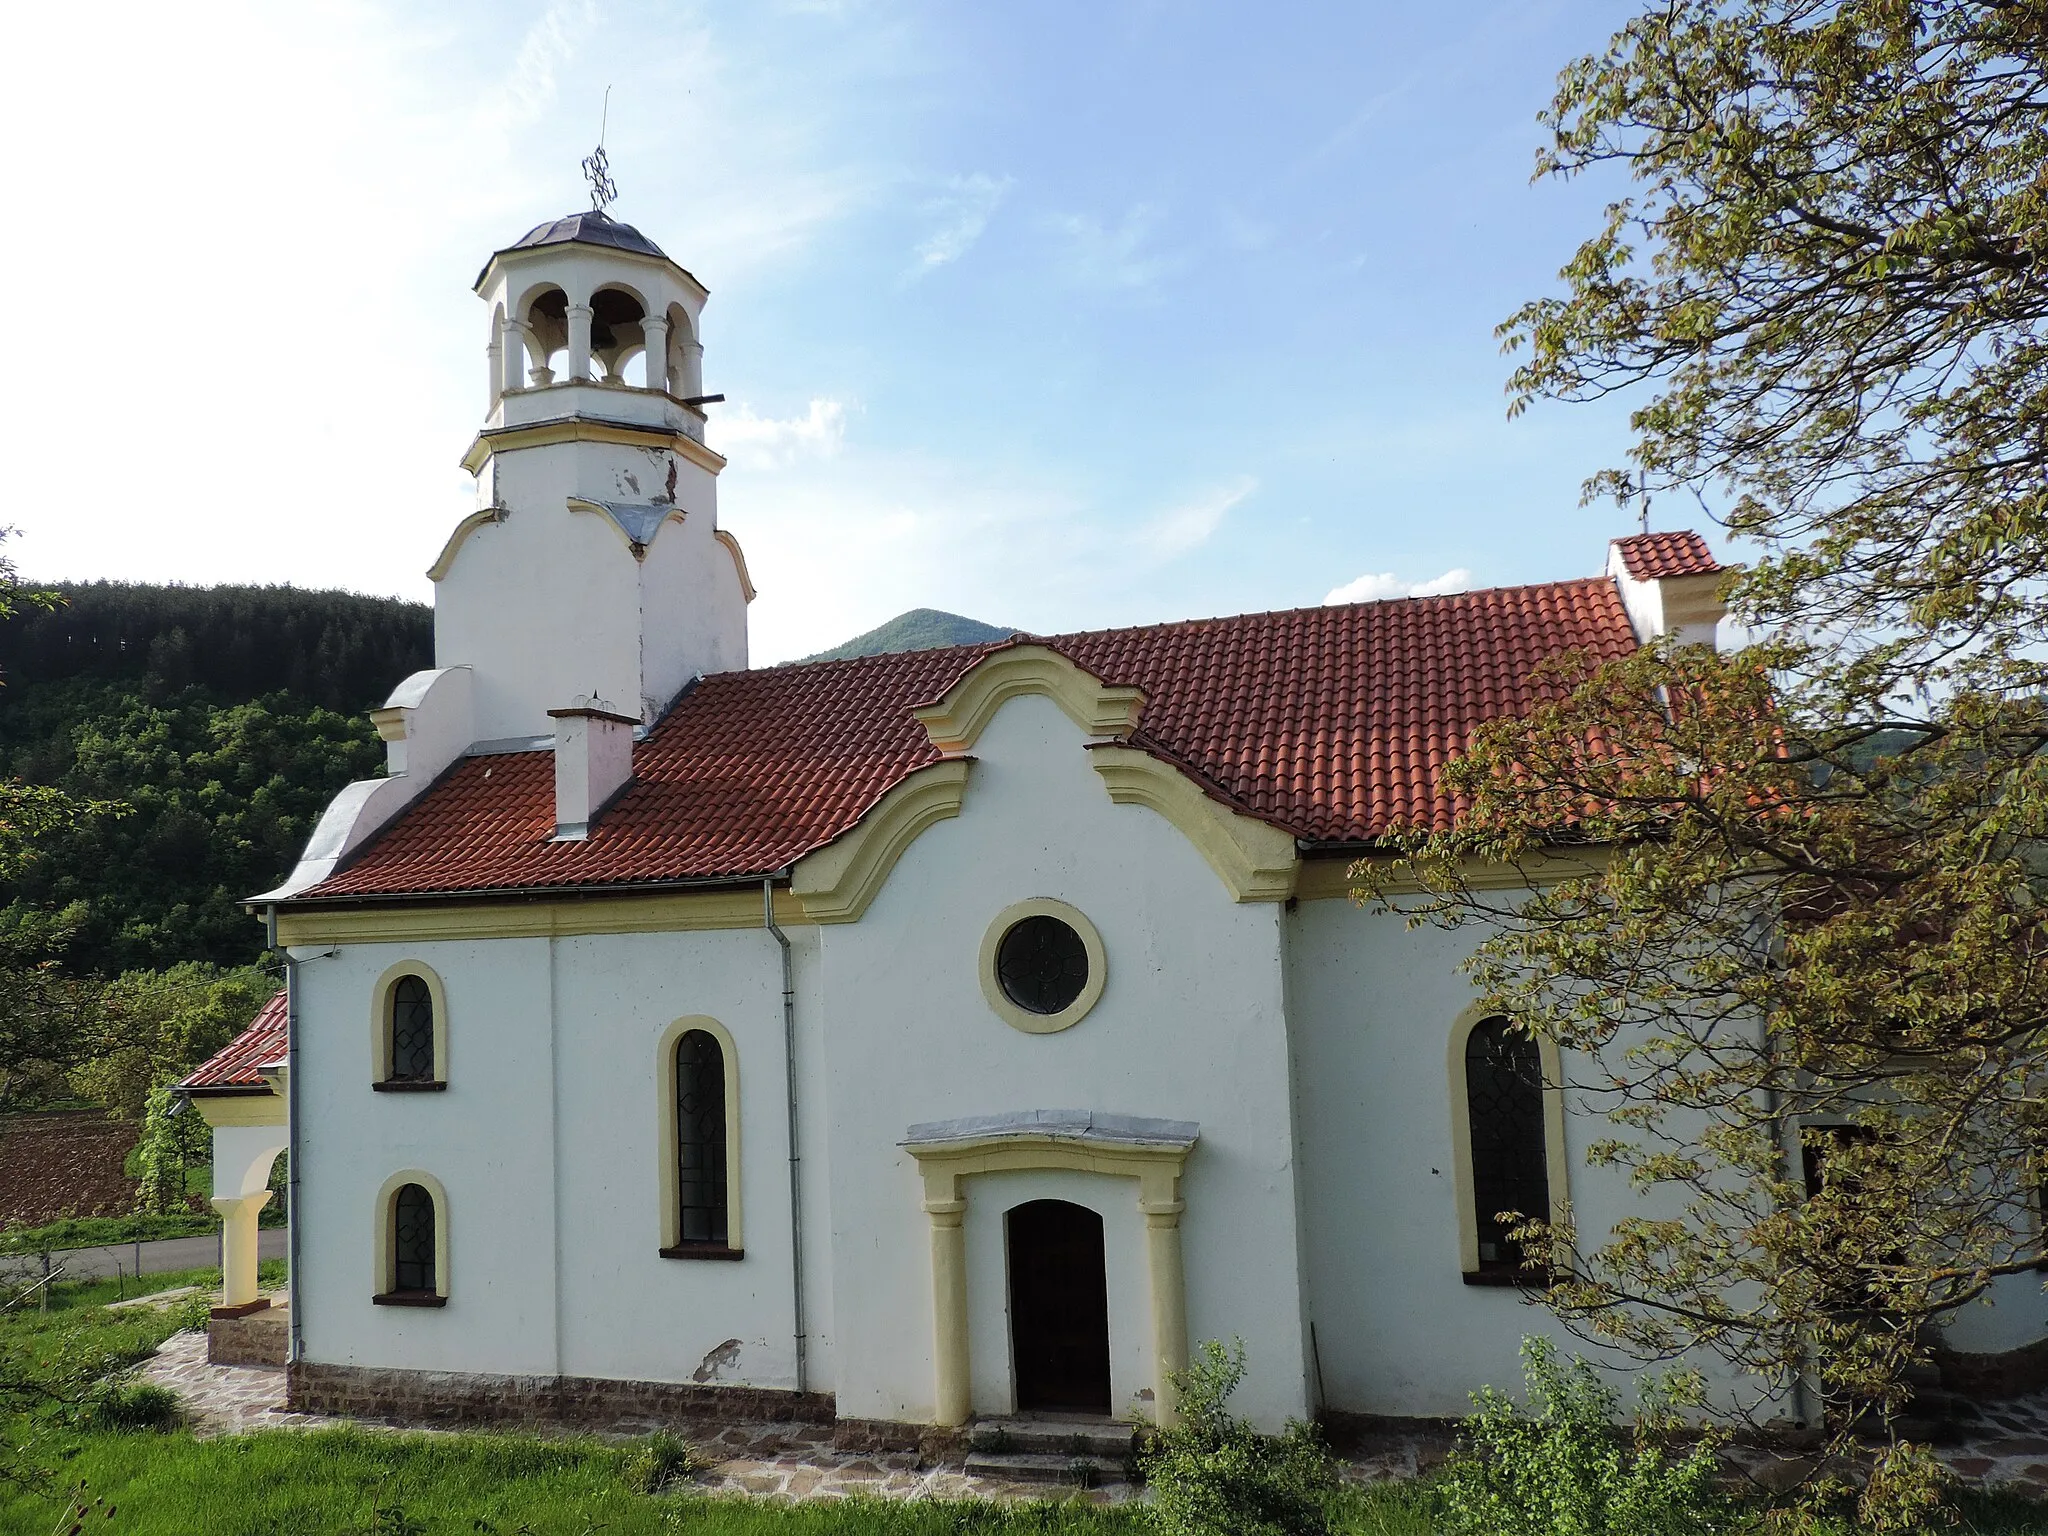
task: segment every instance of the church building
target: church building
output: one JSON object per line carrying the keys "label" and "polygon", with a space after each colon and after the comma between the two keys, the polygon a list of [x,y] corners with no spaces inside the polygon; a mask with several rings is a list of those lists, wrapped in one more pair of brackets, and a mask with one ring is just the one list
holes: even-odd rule
{"label": "church building", "polygon": [[[1712,643],[1723,569],[1691,532],[1616,539],[1598,575],[1535,585],[749,669],[749,563],[716,506],[723,458],[705,443],[701,283],[634,228],[590,212],[543,225],[491,257],[474,285],[489,317],[487,415],[464,458],[478,495],[434,562],[436,667],[400,681],[374,718],[388,770],[339,793],[285,884],[250,901],[288,957],[288,996],[185,1087],[217,1127],[216,1193],[228,1236],[226,1311],[257,1307],[254,1236],[272,1159],[289,1145],[292,1188],[291,1400],[298,1407],[429,1418],[714,1411],[831,1419],[887,1436],[1031,1412],[1166,1419],[1192,1341],[1242,1339],[1250,1366],[1236,1406],[1269,1429],[1293,1415],[1456,1415],[1479,1383],[1512,1383],[1524,1333],[1554,1331],[1495,1212],[1572,1210],[1587,1233],[1636,1208],[1624,1181],[1583,1156],[1610,1127],[1575,1098],[1567,1063],[1480,1011],[1460,966],[1475,938],[1420,929],[1348,900],[1346,867],[1396,823],[1452,816],[1437,776],[1479,723],[1535,701],[1534,668],[1569,647],[1611,658],[1666,632]],[[2010,1310],[1963,1347],[2009,1349]]]}

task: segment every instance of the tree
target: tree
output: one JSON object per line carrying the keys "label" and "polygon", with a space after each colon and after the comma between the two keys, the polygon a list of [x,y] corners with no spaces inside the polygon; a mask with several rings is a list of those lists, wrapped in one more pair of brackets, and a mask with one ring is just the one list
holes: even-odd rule
{"label": "tree", "polygon": [[97,990],[97,1048],[69,1074],[74,1091],[122,1118],[142,1119],[153,1091],[177,1081],[235,1037],[278,988],[275,976],[257,967],[222,969],[199,962],[186,962],[162,971],[128,972]]}
{"label": "tree", "polygon": [[[1481,928],[1472,972],[1492,1005],[1579,1053],[1615,1127],[1593,1158],[1627,1171],[1655,1212],[1602,1235],[1529,1225],[1532,1249],[1562,1277],[1549,1295],[1564,1317],[1650,1357],[1716,1350],[1766,1385],[1762,1415],[1814,1377],[1835,1430],[1899,1426],[1908,1368],[1936,1345],[1930,1326],[2043,1260],[2041,1186],[2048,1167],[2048,753],[2048,189],[2048,8],[2015,0],[1663,0],[1561,75],[1538,175],[1624,169],[1636,182],[1562,272],[1566,292],[1528,305],[1501,328],[1519,354],[1510,407],[1638,391],[1629,461],[1587,483],[1627,508],[1690,499],[1758,551],[1727,591],[1752,643],[1730,655],[1664,645],[1607,665],[1569,657],[1548,669],[1542,707],[1480,729],[1445,777],[1463,809],[1452,827],[1407,827],[1356,869],[1364,895],[1422,921]],[[1518,865],[1535,889],[1510,897],[1474,871]]]}

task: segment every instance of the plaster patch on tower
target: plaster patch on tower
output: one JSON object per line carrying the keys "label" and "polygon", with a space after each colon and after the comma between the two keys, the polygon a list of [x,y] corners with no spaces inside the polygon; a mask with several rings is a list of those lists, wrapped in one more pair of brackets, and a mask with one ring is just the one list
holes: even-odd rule
{"label": "plaster patch on tower", "polygon": [[678,473],[676,461],[671,456],[665,454],[661,456],[667,459],[666,488],[666,498],[672,504],[676,498],[677,477]]}

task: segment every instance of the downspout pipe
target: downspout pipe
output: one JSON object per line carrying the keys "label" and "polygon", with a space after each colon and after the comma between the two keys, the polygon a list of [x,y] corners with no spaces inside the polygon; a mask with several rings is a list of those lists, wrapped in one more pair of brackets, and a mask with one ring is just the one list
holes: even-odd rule
{"label": "downspout pipe", "polygon": [[283,956],[287,1013],[287,1264],[287,1309],[288,1315],[287,1366],[296,1365],[302,1358],[300,1290],[300,1193],[301,1159],[299,1154],[300,1036],[298,966],[287,947],[280,947],[277,936],[277,910],[274,904],[265,907],[267,947]]}
{"label": "downspout pipe", "polygon": [[794,971],[791,941],[777,923],[773,912],[774,876],[763,878],[764,926],[779,946],[787,1092],[787,1118],[792,1277],[792,1309],[796,1392],[808,1391],[807,1346],[803,1255],[803,1239]]}

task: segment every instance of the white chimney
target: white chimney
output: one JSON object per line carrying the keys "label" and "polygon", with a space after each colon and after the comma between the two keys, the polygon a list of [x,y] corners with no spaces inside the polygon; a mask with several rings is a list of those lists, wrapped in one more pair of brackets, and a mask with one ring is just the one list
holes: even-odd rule
{"label": "white chimney", "polygon": [[639,720],[613,711],[602,700],[584,699],[567,708],[546,711],[555,724],[554,747],[556,810],[555,841],[585,840],[597,815],[625,788],[631,778],[633,731]]}
{"label": "white chimney", "polygon": [[1718,563],[1699,536],[1688,531],[1674,534],[1645,534],[1611,541],[1606,572],[1616,584],[1638,641],[1645,643],[1670,634],[1683,644],[1716,646],[1718,624],[1727,611],[1719,590],[1729,571]]}

